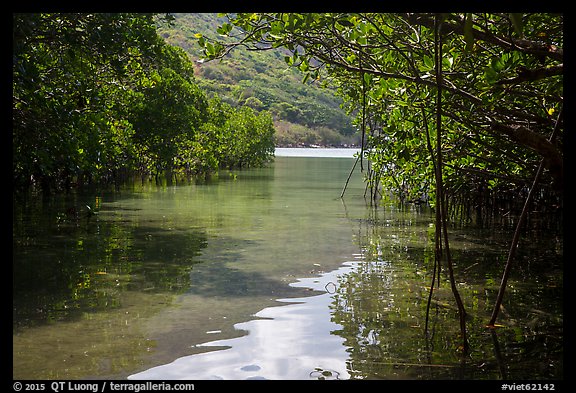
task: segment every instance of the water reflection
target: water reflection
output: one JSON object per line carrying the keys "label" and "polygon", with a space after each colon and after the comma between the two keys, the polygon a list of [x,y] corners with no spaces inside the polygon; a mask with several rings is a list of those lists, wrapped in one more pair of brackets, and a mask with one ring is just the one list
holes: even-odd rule
{"label": "water reflection", "polygon": [[[468,312],[471,353],[466,359],[458,357],[459,332],[454,302],[446,281],[434,293],[429,336],[424,335],[424,318],[434,252],[434,218],[432,212],[421,207],[386,204],[376,210],[368,208],[362,197],[365,187],[357,176],[351,181],[344,201],[338,198],[354,159],[331,159],[279,157],[272,167],[220,175],[219,181],[165,187],[137,183],[115,191],[76,193],[58,198],[21,201],[14,204],[13,229],[13,374],[17,379],[126,378],[172,378],[367,379],[371,378],[434,379],[562,378],[562,237],[527,231],[523,238],[501,315],[503,327],[494,331],[483,329],[493,305],[510,237],[510,228],[451,227],[450,231],[457,281]],[[93,217],[83,217],[86,204],[98,212]],[[68,207],[76,205],[78,214],[66,215]]]}
{"label": "water reflection", "polygon": [[[420,241],[428,235],[428,225],[421,226],[423,215],[407,211],[398,215],[413,216],[414,230],[404,232],[390,231],[390,222],[383,221],[384,225],[361,224],[356,239],[361,249],[356,261],[344,263],[341,268],[313,277],[299,280],[291,285],[317,291],[323,294],[301,298],[280,299],[288,305],[265,308],[254,316],[259,318],[235,325],[236,329],[246,332],[245,336],[232,339],[210,341],[198,347],[217,351],[178,358],[173,362],[132,375],[130,379],[440,379],[561,379],[563,375],[562,314],[559,304],[561,293],[556,290],[541,297],[524,298],[531,292],[522,290],[522,281],[535,277],[520,277],[512,285],[514,295],[507,302],[507,313],[499,330],[485,329],[495,294],[490,292],[483,273],[459,276],[460,286],[469,316],[468,323],[472,352],[466,358],[459,355],[460,342],[456,308],[446,279],[435,292],[432,305],[430,332],[425,335],[424,322],[428,290],[427,285],[430,264],[426,242]],[[465,241],[464,232],[456,232],[455,259],[469,266],[463,271],[479,270],[488,261],[498,256],[498,252],[486,253],[485,244]],[[557,262],[557,257],[541,262],[550,266]],[[410,238],[418,238],[420,246],[411,245]],[[537,260],[541,257],[532,253],[530,259]]]}
{"label": "water reflection", "polygon": [[[434,292],[428,335],[424,330],[427,301],[434,248],[434,231],[431,212],[418,208],[401,208],[391,205],[379,211],[371,211],[369,217],[358,220],[354,240],[359,249],[356,262],[347,262],[340,268],[313,278],[302,279],[293,285],[323,292],[316,296],[280,300],[293,304],[266,308],[255,315],[258,319],[234,325],[236,329],[245,331],[246,335],[235,339],[210,341],[198,347],[218,349],[218,351],[182,357],[170,363],[132,375],[131,379],[440,379],[561,379],[563,375],[563,322],[561,273],[552,279],[549,271],[561,268],[561,250],[551,254],[555,238],[540,237],[520,252],[523,263],[510,285],[511,289],[503,310],[502,327],[496,330],[485,329],[497,291],[495,280],[503,264],[507,232],[498,233],[497,228],[452,228],[452,250],[458,269],[457,280],[468,314],[467,322],[472,350],[468,357],[461,356],[457,310],[446,278]],[[547,277],[547,286],[537,284]]]}
{"label": "water reflection", "polygon": [[[523,266],[517,270],[504,306],[500,329],[488,331],[485,327],[490,315],[497,289],[494,278],[498,278],[506,249],[498,247],[508,235],[492,229],[451,228],[453,257],[457,264],[457,281],[468,315],[467,323],[472,352],[468,357],[458,357],[460,344],[457,310],[446,278],[433,294],[430,335],[424,334],[425,316],[433,258],[433,225],[418,225],[419,217],[413,214],[413,220],[403,220],[402,228],[394,228],[398,220],[391,220],[385,215],[371,217],[368,224],[360,225],[358,240],[362,247],[365,263],[341,278],[332,306],[333,321],[344,327],[338,334],[344,337],[350,353],[349,368],[351,378],[448,379],[561,379],[563,375],[563,323],[561,273],[551,280],[549,272],[561,268],[562,253],[550,253],[557,238],[540,236],[537,242],[530,233],[520,253]],[[409,218],[410,211],[394,215]]]}
{"label": "water reflection", "polygon": [[217,351],[182,357],[169,364],[157,367],[132,375],[130,379],[303,379],[349,379],[349,374],[345,364],[348,356],[343,339],[334,333],[343,327],[331,321],[330,309],[331,293],[340,275],[346,274],[353,269],[354,264],[347,264],[340,269],[312,278],[302,279],[291,286],[324,292],[324,294],[300,298],[281,299],[278,301],[291,303],[287,305],[266,308],[256,314],[257,319],[248,322],[236,324],[234,328],[248,332],[246,336],[228,340],[218,340],[199,345],[199,347],[221,349]]}
{"label": "water reflection", "polygon": [[[217,181],[160,186],[136,181],[112,190],[86,190],[48,198],[34,197],[15,199],[13,221],[13,378],[22,379],[123,378],[136,370],[171,361],[177,357],[204,351],[194,345],[219,337],[233,338],[243,334],[232,327],[235,323],[250,320],[255,313],[276,302],[276,298],[307,294],[306,289],[289,287],[288,283],[313,271],[319,264],[324,269],[334,269],[356,247],[349,242],[350,232],[341,216],[341,202],[336,198],[351,166],[348,159],[297,159],[293,162],[280,159],[272,167],[234,172],[221,172]],[[90,206],[97,214],[87,217],[86,206]]]}
{"label": "water reflection", "polygon": [[52,321],[64,321],[79,317],[86,311],[95,312],[120,306],[122,292],[128,290],[155,292],[183,292],[190,287],[190,272],[201,249],[206,246],[206,235],[200,231],[189,231],[181,233],[171,233],[168,239],[165,232],[153,227],[127,227],[104,221],[95,221],[88,227],[59,227],[52,233],[44,235],[42,242],[34,247],[22,247],[22,243],[30,238],[25,227],[13,236],[14,242],[13,257],[15,261],[13,273],[13,316],[15,328],[28,327]]}
{"label": "water reflection", "polygon": [[156,344],[141,332],[142,321],[170,304],[176,294],[185,292],[190,286],[190,273],[198,262],[197,257],[207,243],[206,231],[194,228],[178,231],[168,231],[156,225],[137,225],[125,216],[133,210],[106,210],[106,204],[111,198],[96,197],[95,209],[98,214],[90,218],[67,214],[71,206],[84,206],[94,200],[91,196],[74,196],[34,199],[14,204],[13,237],[13,348],[14,379],[84,378],[89,375],[120,372],[127,364],[138,363]]}

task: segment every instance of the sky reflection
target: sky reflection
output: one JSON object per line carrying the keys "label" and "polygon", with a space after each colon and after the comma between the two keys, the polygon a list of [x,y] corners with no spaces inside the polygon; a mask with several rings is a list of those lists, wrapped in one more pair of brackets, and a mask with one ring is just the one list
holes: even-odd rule
{"label": "sky reflection", "polygon": [[255,315],[258,319],[234,325],[236,329],[247,331],[247,335],[233,339],[212,341],[200,345],[206,347],[231,347],[225,349],[182,357],[168,364],[156,367],[130,376],[129,379],[170,379],[179,380],[229,379],[233,380],[258,379],[286,380],[291,379],[346,379],[350,377],[346,368],[346,361],[349,357],[343,338],[331,333],[341,329],[341,325],[331,322],[330,306],[338,277],[351,272],[355,263],[346,263],[340,268],[317,277],[301,279],[290,286],[307,288],[324,292],[315,296],[278,300],[289,304],[281,306],[265,308]]}

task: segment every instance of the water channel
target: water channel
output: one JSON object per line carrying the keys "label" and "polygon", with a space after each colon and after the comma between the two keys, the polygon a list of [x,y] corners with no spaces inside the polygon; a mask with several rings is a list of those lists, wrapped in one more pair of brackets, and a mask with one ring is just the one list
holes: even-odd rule
{"label": "water channel", "polygon": [[450,229],[458,286],[467,308],[471,353],[464,357],[459,355],[460,338],[454,302],[447,281],[434,291],[428,336],[424,334],[426,306],[434,254],[434,213],[426,207],[385,202],[375,210],[364,200],[364,184],[358,171],[352,177],[343,199],[339,198],[354,161],[351,150],[318,149],[304,150],[278,149],[274,163],[264,168],[223,172],[208,181],[160,185],[138,181],[115,188],[91,190],[50,197],[28,196],[13,199],[13,379],[442,379],[558,379],[563,377],[563,237],[556,231],[526,231],[519,249],[518,264],[513,272],[497,329],[486,330],[512,233],[511,226],[478,227],[463,224]]}

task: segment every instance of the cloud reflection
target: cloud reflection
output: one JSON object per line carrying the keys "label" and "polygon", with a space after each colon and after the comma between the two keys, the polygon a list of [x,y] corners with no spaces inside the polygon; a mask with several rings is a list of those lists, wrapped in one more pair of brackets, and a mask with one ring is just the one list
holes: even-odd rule
{"label": "cloud reflection", "polygon": [[169,364],[158,366],[130,376],[129,379],[167,379],[182,380],[229,379],[233,380],[254,379],[270,379],[275,380],[333,378],[346,379],[350,377],[345,366],[348,356],[343,338],[331,333],[341,329],[341,325],[331,322],[330,307],[333,290],[327,291],[326,287],[334,289],[339,276],[349,273],[353,268],[353,263],[348,263],[337,270],[323,274],[318,277],[302,279],[290,285],[325,292],[320,295],[300,298],[278,299],[287,305],[266,308],[255,314],[258,319],[234,325],[236,329],[248,331],[248,335],[231,339],[213,341],[200,345],[204,347],[231,347],[226,349],[181,357]]}

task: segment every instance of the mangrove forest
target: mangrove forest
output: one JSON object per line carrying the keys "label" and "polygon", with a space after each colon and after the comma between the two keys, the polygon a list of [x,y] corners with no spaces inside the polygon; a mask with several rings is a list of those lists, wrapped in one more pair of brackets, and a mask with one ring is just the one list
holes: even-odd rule
{"label": "mangrove forest", "polygon": [[[139,378],[271,378],[318,379],[527,377],[554,379],[562,375],[562,322],[564,146],[563,13],[224,13],[213,15],[154,13],[13,13],[12,101],[13,255],[14,374],[25,379],[105,376]],[[317,152],[303,156],[290,149],[304,141]],[[250,53],[251,66],[238,66],[237,52]],[[214,31],[198,31],[193,21],[214,27]],[[282,361],[294,362],[284,369],[271,367]],[[273,343],[284,343],[285,359]],[[293,294],[291,306],[277,306]],[[266,336],[286,328],[283,337]],[[86,342],[74,332],[87,331]]]}

